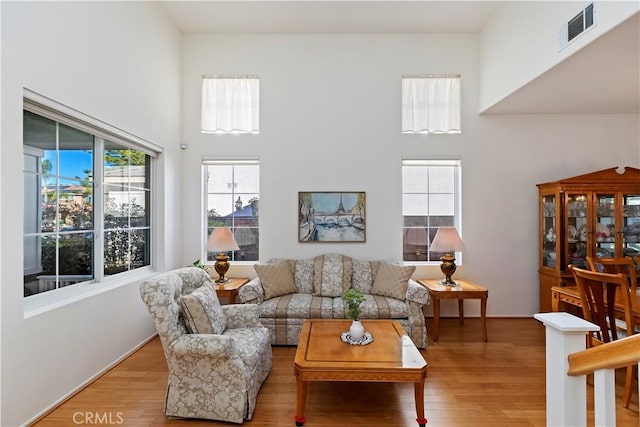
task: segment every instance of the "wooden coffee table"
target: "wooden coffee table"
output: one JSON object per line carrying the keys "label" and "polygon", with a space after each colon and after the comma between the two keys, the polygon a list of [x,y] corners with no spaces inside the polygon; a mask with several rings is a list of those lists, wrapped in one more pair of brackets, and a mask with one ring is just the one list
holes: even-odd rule
{"label": "wooden coffee table", "polygon": [[371,333],[374,339],[372,343],[363,346],[347,344],[341,341],[340,335],[349,329],[351,320],[313,319],[304,321],[294,361],[294,372],[297,384],[297,405],[295,419],[297,426],[302,426],[305,420],[307,382],[312,381],[396,382],[414,382],[414,393],[418,425],[424,427],[427,421],[424,417],[424,385],[427,372],[427,364],[415,345],[398,322],[393,320],[362,320],[365,331]]}

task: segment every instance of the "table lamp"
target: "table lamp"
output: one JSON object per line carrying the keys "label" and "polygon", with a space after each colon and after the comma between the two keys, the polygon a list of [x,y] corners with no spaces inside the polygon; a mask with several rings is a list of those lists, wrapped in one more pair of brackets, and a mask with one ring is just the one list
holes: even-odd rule
{"label": "table lamp", "polygon": [[457,252],[461,252],[466,250],[462,241],[455,227],[442,227],[438,229],[430,246],[430,252],[444,252],[445,254],[440,258],[442,262],[441,267],[441,272],[445,275],[445,279],[440,280],[438,283],[444,286],[457,286],[457,283],[450,278],[456,270],[455,258],[454,253]]}
{"label": "table lamp", "polygon": [[225,278],[225,275],[229,268],[228,257],[225,252],[239,250],[239,248],[231,231],[228,227],[218,227],[213,230],[208,240],[207,247],[209,251],[219,252],[216,256],[216,260],[214,267],[219,276],[215,283],[220,284],[230,283],[230,280]]}

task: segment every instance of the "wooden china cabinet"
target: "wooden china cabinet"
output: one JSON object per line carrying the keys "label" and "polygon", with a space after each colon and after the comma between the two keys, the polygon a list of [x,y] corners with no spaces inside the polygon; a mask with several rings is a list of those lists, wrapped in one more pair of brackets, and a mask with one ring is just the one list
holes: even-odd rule
{"label": "wooden china cabinet", "polygon": [[616,257],[640,255],[640,169],[625,167],[623,173],[618,173],[618,168],[612,168],[556,181],[537,185],[539,193],[539,252],[540,312],[551,312],[551,286],[575,285],[573,278],[567,267],[572,264],[578,267],[587,268],[585,257]]}

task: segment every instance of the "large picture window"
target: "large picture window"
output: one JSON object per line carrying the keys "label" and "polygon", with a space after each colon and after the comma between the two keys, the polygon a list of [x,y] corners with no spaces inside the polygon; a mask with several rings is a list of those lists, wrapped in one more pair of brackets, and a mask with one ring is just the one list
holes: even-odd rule
{"label": "large picture window", "polygon": [[204,205],[206,209],[204,217],[204,229],[206,233],[203,240],[203,259],[209,262],[215,262],[216,252],[207,252],[205,244],[214,228],[223,226],[230,228],[240,249],[229,253],[230,259],[234,261],[259,261],[259,164],[257,160],[218,161],[210,160],[203,163],[204,186]]}
{"label": "large picture window", "polygon": [[403,261],[415,261],[438,262],[443,254],[429,251],[429,247],[439,227],[449,227],[456,226],[460,231],[461,219],[461,198],[460,181],[461,169],[459,160],[403,160],[402,167],[402,200],[403,222]]}
{"label": "large picture window", "polygon": [[89,130],[84,126],[76,126],[25,109],[23,113],[23,144],[24,288],[25,297],[88,281],[98,282],[107,276],[151,265],[151,156],[122,142],[115,142]]}

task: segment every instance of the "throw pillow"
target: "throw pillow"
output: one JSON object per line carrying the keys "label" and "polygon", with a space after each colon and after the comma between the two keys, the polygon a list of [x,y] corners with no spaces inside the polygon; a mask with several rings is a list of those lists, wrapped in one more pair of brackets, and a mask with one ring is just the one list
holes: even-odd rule
{"label": "throw pillow", "polygon": [[343,292],[351,287],[351,280],[353,268],[352,261],[350,257],[338,254],[328,254],[319,256],[314,259],[314,296],[337,297],[341,296]]}
{"label": "throw pillow", "polygon": [[394,264],[390,264],[386,262],[380,262],[380,264],[373,284],[371,293],[377,295],[391,297],[400,300],[404,300],[405,299],[408,286],[408,281],[415,270],[415,266],[406,266]]}
{"label": "throw pillow", "polygon": [[288,294],[293,294],[297,292],[297,289],[294,283],[293,276],[289,263],[285,260],[274,263],[266,264],[256,264],[254,267],[264,290],[265,296],[265,300]]}
{"label": "throw pillow", "polygon": [[191,333],[198,334],[222,334],[226,328],[226,321],[216,293],[211,285],[204,285],[194,290],[190,295],[182,295],[180,298],[180,305],[187,330]]}

